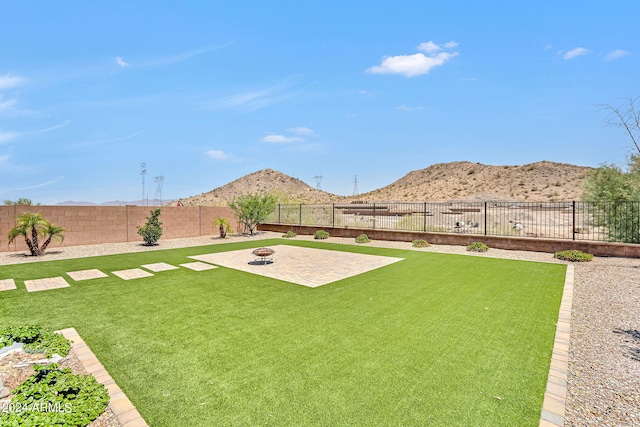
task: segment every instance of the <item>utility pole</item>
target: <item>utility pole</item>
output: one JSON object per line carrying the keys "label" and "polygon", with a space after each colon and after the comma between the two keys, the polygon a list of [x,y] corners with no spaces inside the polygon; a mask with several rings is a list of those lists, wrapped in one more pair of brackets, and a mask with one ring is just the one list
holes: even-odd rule
{"label": "utility pole", "polygon": [[144,162],[142,163],[141,164],[140,173],[142,180],[142,202],[144,205],[145,195],[145,176],[147,172],[146,165],[146,163]]}
{"label": "utility pole", "polygon": [[154,205],[156,200],[158,201],[158,205],[162,205],[162,190],[164,178],[165,177],[161,174],[160,176],[155,176],[154,180],[156,184],[156,191],[154,199]]}
{"label": "utility pole", "polygon": [[317,190],[321,190],[321,182],[324,177],[323,178],[322,174],[314,176],[314,177],[316,181],[316,188]]}
{"label": "utility pole", "polygon": [[353,184],[354,184],[353,196],[358,196],[359,192],[358,187],[358,179],[357,175],[355,175]]}

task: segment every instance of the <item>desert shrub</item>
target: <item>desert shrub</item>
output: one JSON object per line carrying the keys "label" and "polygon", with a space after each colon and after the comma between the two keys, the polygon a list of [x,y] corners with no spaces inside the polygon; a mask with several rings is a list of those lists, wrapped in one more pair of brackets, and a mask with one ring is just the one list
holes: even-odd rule
{"label": "desert shrub", "polygon": [[366,234],[361,234],[355,238],[355,242],[358,243],[362,244],[365,243],[370,243],[371,241]]}
{"label": "desert shrub", "polygon": [[46,366],[34,365],[35,374],[28,378],[12,392],[13,396],[10,405],[11,410],[0,411],[0,425],[9,427],[30,426],[86,426],[99,416],[106,408],[109,401],[109,396],[106,387],[98,382],[93,376],[72,374],[70,369],[59,369],[58,365],[53,364]]}
{"label": "desert shrub", "polygon": [[27,352],[43,352],[48,358],[56,353],[64,357],[69,353],[70,347],[70,341],[60,334],[57,334],[51,330],[45,329],[37,325],[27,325],[23,326],[17,326],[7,327],[0,331],[0,348],[11,345],[15,342],[25,343],[24,350]]}
{"label": "desert shrub", "polygon": [[161,213],[161,209],[157,208],[150,211],[150,216],[146,217],[147,221],[145,225],[137,227],[138,231],[137,232],[143,239],[145,245],[150,246],[155,245],[163,233],[162,224],[159,220],[159,217]]}
{"label": "desert shrub", "polygon": [[330,237],[330,234],[327,232],[323,230],[318,230],[314,235],[314,239],[326,239]]}
{"label": "desert shrub", "polygon": [[298,235],[294,232],[290,230],[286,233],[281,236],[284,238],[293,238],[297,236]]}
{"label": "desert shrub", "polygon": [[430,245],[426,240],[420,239],[416,239],[418,240],[413,240],[412,245],[413,247],[422,248],[429,247]]}
{"label": "desert shrub", "polygon": [[488,251],[489,248],[485,243],[481,242],[474,242],[467,246],[467,251],[484,252]]}
{"label": "desert shrub", "polygon": [[591,254],[583,252],[579,250],[565,250],[567,251],[562,251],[554,253],[554,257],[558,259],[574,262],[588,262],[592,260],[594,256]]}

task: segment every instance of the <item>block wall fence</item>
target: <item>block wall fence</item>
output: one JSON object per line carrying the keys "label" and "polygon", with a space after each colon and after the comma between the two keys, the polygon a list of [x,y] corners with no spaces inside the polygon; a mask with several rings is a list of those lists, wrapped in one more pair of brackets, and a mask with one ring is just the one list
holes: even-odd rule
{"label": "block wall fence", "polygon": [[[0,239],[5,239],[0,244],[0,252],[28,251],[23,237],[17,237],[12,245],[7,245],[9,232],[16,224],[16,217],[25,212],[37,212],[53,224],[66,229],[63,243],[52,242],[49,248],[93,244],[143,241],[137,233],[137,227],[146,224],[146,218],[155,207],[137,206],[0,206]],[[212,222],[218,217],[226,217],[235,231],[244,231],[235,219],[231,209],[227,207],[190,207],[162,206],[160,220],[163,224],[163,234],[161,239],[196,237],[208,235],[217,236],[220,232],[212,227]]]}

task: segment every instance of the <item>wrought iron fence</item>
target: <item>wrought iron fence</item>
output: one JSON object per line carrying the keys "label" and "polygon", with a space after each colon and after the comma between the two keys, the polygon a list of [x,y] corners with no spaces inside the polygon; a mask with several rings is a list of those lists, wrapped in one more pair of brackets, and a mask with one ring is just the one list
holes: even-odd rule
{"label": "wrought iron fence", "polygon": [[345,203],[308,205],[304,204],[279,204],[266,222],[278,224],[429,232],[460,233],[481,235],[512,236],[635,243],[640,243],[640,202],[555,202],[551,203],[527,202],[486,202],[449,202]]}

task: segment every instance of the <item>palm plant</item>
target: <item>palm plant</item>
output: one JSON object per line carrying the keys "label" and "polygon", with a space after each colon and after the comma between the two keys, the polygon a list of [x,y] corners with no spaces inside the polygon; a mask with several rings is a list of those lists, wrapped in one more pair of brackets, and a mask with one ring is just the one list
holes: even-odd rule
{"label": "palm plant", "polygon": [[[65,239],[63,234],[66,230],[58,226],[53,225],[43,217],[41,213],[25,212],[16,218],[17,225],[8,232],[8,244],[13,243],[16,237],[23,235],[32,256],[37,256],[42,255],[52,240],[61,242]],[[40,240],[45,240],[41,247]]]}
{"label": "palm plant", "polygon": [[220,237],[221,238],[226,238],[227,233],[231,233],[234,231],[233,230],[227,218],[221,217],[217,217],[213,222],[212,226],[215,227],[219,227]]}

